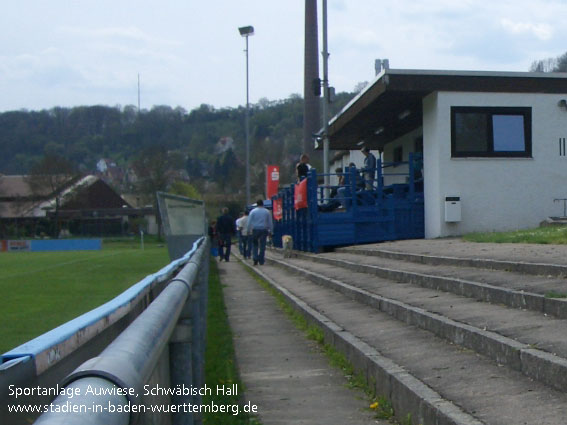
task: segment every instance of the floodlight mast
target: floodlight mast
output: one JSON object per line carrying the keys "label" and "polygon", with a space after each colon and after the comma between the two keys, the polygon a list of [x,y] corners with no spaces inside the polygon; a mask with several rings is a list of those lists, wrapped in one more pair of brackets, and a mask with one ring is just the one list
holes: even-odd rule
{"label": "floodlight mast", "polygon": [[246,184],[245,182],[246,190],[246,206],[250,205],[251,201],[250,192],[250,153],[249,130],[249,72],[248,49],[248,37],[254,35],[254,30],[253,26],[238,27],[240,35],[246,39],[246,46],[245,50],[246,56],[246,110],[245,121],[246,143]]}
{"label": "floodlight mast", "polygon": [[245,37],[249,36],[254,35],[254,30],[253,26],[246,26],[244,27],[240,27],[239,30],[241,36]]}

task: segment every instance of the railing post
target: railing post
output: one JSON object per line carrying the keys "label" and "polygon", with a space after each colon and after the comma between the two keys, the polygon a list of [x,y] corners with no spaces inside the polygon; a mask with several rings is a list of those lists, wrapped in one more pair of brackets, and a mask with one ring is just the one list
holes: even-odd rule
{"label": "railing post", "polygon": [[380,203],[382,202],[383,192],[383,188],[384,184],[383,179],[383,175],[382,162],[381,158],[377,158],[377,197],[380,201]]}
{"label": "railing post", "polygon": [[290,195],[290,209],[291,231],[290,233],[293,239],[294,243],[294,249],[301,249],[299,228],[298,221],[299,218],[296,210],[295,209],[295,184],[291,184],[290,187],[291,192]]}
{"label": "railing post", "polygon": [[357,196],[356,192],[357,188],[357,183],[358,171],[357,169],[353,167],[349,167],[350,177],[351,200],[351,207],[354,218],[356,216],[357,206]]}
{"label": "railing post", "polygon": [[409,201],[413,204],[415,200],[415,171],[414,154],[410,152],[408,162],[409,160],[409,182],[408,180],[409,186],[408,194],[409,196]]}
{"label": "railing post", "polygon": [[[308,209],[306,216],[306,235],[307,243],[306,247],[308,251],[315,252],[319,251],[318,230],[318,201],[317,192],[318,188],[317,181],[317,173],[315,168],[312,168],[308,175],[307,191]],[[329,191],[327,187],[325,190],[325,199]]]}

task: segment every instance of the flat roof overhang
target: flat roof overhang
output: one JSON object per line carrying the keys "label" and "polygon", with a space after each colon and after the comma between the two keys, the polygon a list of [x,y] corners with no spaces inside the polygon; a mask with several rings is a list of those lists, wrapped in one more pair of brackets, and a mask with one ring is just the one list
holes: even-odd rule
{"label": "flat roof overhang", "polygon": [[360,149],[362,145],[367,146],[372,149],[382,149],[384,145],[422,126],[422,99],[433,92],[535,93],[567,94],[567,73],[524,73],[469,71],[444,71],[400,70],[388,69],[379,74],[376,79],[346,105],[340,113],[330,120],[328,132],[331,150],[353,150]]}

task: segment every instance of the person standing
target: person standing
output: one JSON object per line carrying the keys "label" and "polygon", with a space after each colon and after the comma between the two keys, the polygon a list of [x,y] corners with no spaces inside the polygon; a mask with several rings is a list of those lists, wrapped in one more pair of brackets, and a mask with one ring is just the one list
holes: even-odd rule
{"label": "person standing", "polygon": [[220,256],[219,261],[226,260],[224,261],[228,262],[230,258],[231,246],[231,242],[232,236],[235,232],[235,226],[233,218],[229,214],[229,209],[225,207],[222,210],[222,215],[218,217],[216,227],[218,235],[219,241],[219,254]]}
{"label": "person standing", "polygon": [[309,170],[311,169],[311,165],[309,163],[309,156],[306,154],[302,154],[299,162],[296,166],[297,180],[298,183],[302,180],[306,178]]}
{"label": "person standing", "polygon": [[241,223],[244,216],[244,212],[241,212],[238,219],[237,219],[235,223],[236,227],[237,237],[238,241],[239,253],[244,256],[244,242],[242,228],[242,223]]}
{"label": "person standing", "polygon": [[365,190],[373,190],[373,184],[375,179],[376,171],[376,158],[370,151],[369,147],[364,147],[360,150],[365,156],[364,163],[364,167],[362,170],[365,182]]}
{"label": "person standing", "polygon": [[263,265],[265,260],[265,251],[267,236],[273,233],[273,225],[271,212],[264,208],[263,200],[258,200],[256,205],[258,206],[252,210],[249,215],[247,225],[247,233],[252,234],[253,256],[254,265]]}
{"label": "person standing", "polygon": [[216,258],[218,255],[218,247],[219,245],[218,241],[218,237],[216,227],[216,220],[212,220],[208,228],[208,233],[211,243],[211,255]]}
{"label": "person standing", "polygon": [[247,230],[247,221],[248,223],[249,212],[245,211],[243,216],[240,220],[241,231],[242,235],[243,247],[243,255],[245,259],[250,259],[251,255],[252,248],[251,243],[251,236]]}

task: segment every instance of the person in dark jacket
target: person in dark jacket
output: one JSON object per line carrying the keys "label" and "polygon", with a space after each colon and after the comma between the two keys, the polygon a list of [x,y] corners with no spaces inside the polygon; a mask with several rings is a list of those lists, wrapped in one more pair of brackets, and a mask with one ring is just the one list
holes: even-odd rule
{"label": "person in dark jacket", "polygon": [[219,261],[226,260],[224,261],[228,262],[230,258],[231,246],[231,242],[232,236],[235,232],[235,222],[233,218],[229,215],[229,211],[226,207],[222,209],[222,214],[217,220],[216,228],[218,236],[219,242]]}
{"label": "person in dark jacket", "polygon": [[300,162],[296,165],[297,181],[298,183],[307,177],[308,173],[308,172],[311,168],[311,165],[309,163],[309,156],[306,154],[302,154],[300,158]]}

